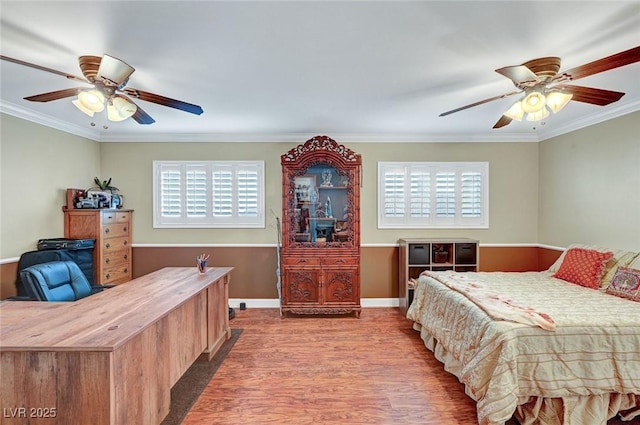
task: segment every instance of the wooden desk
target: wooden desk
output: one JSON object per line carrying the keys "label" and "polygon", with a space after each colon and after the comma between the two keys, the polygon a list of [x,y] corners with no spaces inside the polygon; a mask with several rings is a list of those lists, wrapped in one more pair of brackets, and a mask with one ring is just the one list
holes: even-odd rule
{"label": "wooden desk", "polygon": [[232,268],[209,268],[205,274],[199,276],[196,267],[165,268],[73,303],[5,302],[0,303],[0,400],[2,411],[0,419],[1,424],[130,425],[158,425],[169,412],[171,388],[196,359],[203,353],[210,359],[230,335],[228,316],[228,286]]}

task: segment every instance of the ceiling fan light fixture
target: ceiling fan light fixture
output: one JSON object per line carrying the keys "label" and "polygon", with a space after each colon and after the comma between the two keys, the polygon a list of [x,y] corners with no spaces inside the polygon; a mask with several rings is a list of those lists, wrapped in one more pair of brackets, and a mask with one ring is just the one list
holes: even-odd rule
{"label": "ceiling fan light fixture", "polygon": [[[100,112],[104,110],[104,103],[105,99],[103,93],[96,89],[88,90],[82,91],[78,94],[77,105],[75,101],[74,104],[85,113],[84,109],[94,112]],[[78,104],[82,106],[81,108]]]}
{"label": "ceiling fan light fixture", "polygon": [[137,110],[137,106],[125,98],[121,96],[113,96],[108,100],[107,105],[107,115],[109,120],[117,122],[122,121],[126,119],[131,117]]}
{"label": "ceiling fan light fixture", "polygon": [[529,121],[540,121],[549,116],[549,112],[546,108],[542,108],[542,109],[536,112],[527,113],[526,120]]}
{"label": "ceiling fan light fixture", "polygon": [[573,94],[569,94],[557,91],[553,91],[547,95],[546,99],[547,105],[552,112],[556,113],[563,109],[573,97]]}
{"label": "ceiling fan light fixture", "polygon": [[533,91],[528,93],[522,101],[522,108],[525,112],[530,113],[535,113],[540,111],[544,109],[546,102],[545,96],[541,93],[537,91]]}
{"label": "ceiling fan light fixture", "polygon": [[514,119],[518,121],[521,121],[525,113],[523,109],[520,101],[516,101],[503,115],[504,115],[512,119]]}
{"label": "ceiling fan light fixture", "polygon": [[94,115],[94,111],[88,109],[77,99],[76,99],[72,101],[72,104],[78,108],[81,111],[87,115],[91,117],[95,116]]}

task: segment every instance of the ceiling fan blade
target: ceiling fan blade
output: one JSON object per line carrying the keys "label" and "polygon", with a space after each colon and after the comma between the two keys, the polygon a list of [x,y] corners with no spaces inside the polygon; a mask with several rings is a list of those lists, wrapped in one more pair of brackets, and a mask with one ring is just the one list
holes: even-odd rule
{"label": "ceiling fan blade", "polygon": [[122,91],[131,96],[142,100],[177,109],[194,114],[199,115],[204,112],[200,106],[173,99],[166,97],[143,91],[131,88],[126,88]]}
{"label": "ceiling fan blade", "polygon": [[512,118],[502,115],[500,118],[493,127],[495,129],[503,127],[511,123],[512,119]]}
{"label": "ceiling fan blade", "polygon": [[137,105],[136,104],[137,107],[136,112],[130,117],[140,124],[149,125],[147,124],[152,124],[156,121],[153,118],[144,111]]}
{"label": "ceiling fan blade", "polygon": [[622,92],[580,86],[570,85],[562,85],[558,86],[562,91],[573,95],[571,100],[603,106],[604,106],[617,101],[626,94]]}
{"label": "ceiling fan blade", "polygon": [[640,46],[594,61],[562,72],[562,75],[568,75],[573,80],[586,77],[592,75],[627,65],[635,63],[640,61]]}
{"label": "ceiling fan blade", "polygon": [[479,101],[442,113],[438,116],[442,117],[454,113],[473,107],[496,100],[500,99],[516,94],[521,93],[521,91],[515,91],[513,92],[497,96]]}
{"label": "ceiling fan blade", "polygon": [[42,66],[27,62],[17,59],[1,55],[0,54],[0,59],[10,62],[25,66],[59,75],[60,75],[68,79],[73,80],[89,83],[89,81],[84,78],[65,73],[64,72]]}
{"label": "ceiling fan blade", "polygon": [[135,70],[135,69],[121,60],[109,55],[104,54],[100,62],[99,68],[97,72],[97,78],[101,78],[112,85],[118,87],[127,81],[129,77]]}
{"label": "ceiling fan blade", "polygon": [[60,99],[74,96],[78,94],[82,90],[87,88],[71,88],[50,92],[44,93],[23,98],[26,100],[37,102],[47,102]]}
{"label": "ceiling fan blade", "polygon": [[497,69],[494,71],[510,79],[516,83],[535,82],[540,81],[536,74],[527,67],[523,65],[519,65],[517,66],[509,66]]}

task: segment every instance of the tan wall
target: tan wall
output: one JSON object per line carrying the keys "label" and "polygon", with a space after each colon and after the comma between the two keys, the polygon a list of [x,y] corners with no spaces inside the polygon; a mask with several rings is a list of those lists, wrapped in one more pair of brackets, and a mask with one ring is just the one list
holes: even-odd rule
{"label": "tan wall", "polygon": [[[634,137],[639,131],[640,112],[620,118],[539,143],[344,143],[363,156],[362,221],[362,296],[366,298],[385,298],[397,296],[397,250],[393,245],[401,237],[470,237],[479,239],[481,244],[544,244],[564,247],[572,243],[592,243],[623,249],[639,250],[640,180],[640,146]],[[38,238],[63,236],[63,207],[66,187],[89,187],[96,175],[102,178],[111,177],[124,195],[126,207],[135,209],[133,230],[134,275],[168,264],[189,265],[201,248],[153,248],[153,244],[221,244],[229,247],[215,249],[215,258],[236,267],[231,297],[275,298],[275,248],[249,248],[253,244],[274,244],[277,238],[273,218],[281,209],[280,156],[296,143],[99,143],[2,114],[0,146],[1,174],[0,235],[0,260],[6,261],[34,248]],[[268,226],[264,229],[152,229],[151,172],[153,159],[212,159],[227,160],[258,159],[266,162]],[[490,228],[485,230],[377,230],[376,181],[378,161],[490,161]],[[557,251],[524,247],[485,247],[481,247],[481,270],[530,270],[547,268],[557,256]],[[12,295],[16,264],[0,264],[1,298]]]}
{"label": "tan wall", "polygon": [[60,131],[35,124],[1,113],[0,154],[0,192],[1,196],[0,213],[0,259],[19,256],[23,252],[36,249],[37,240],[43,237],[63,237],[63,214],[61,208],[65,203],[67,187],[87,188],[100,171],[100,152],[98,143]]}
{"label": "tan wall", "polygon": [[622,117],[554,138],[540,143],[540,168],[539,243],[557,246],[566,246],[572,243],[592,244],[640,252],[640,163],[640,111]]}
{"label": "tan wall", "polygon": [[[361,154],[363,159],[363,185],[361,189],[361,239],[363,244],[394,243],[401,237],[471,237],[486,243],[531,243],[537,241],[538,171],[538,143],[344,143],[351,149]],[[111,176],[125,198],[125,207],[134,209],[133,244],[221,244],[276,243],[274,216],[281,216],[281,175],[280,156],[296,145],[289,143],[102,143],[101,148],[101,166],[104,176]],[[198,160],[265,160],[267,228],[263,229],[153,229],[152,224],[152,160]],[[377,165],[379,161],[489,161],[490,229],[456,230],[447,229],[425,230],[381,230],[377,228]]]}

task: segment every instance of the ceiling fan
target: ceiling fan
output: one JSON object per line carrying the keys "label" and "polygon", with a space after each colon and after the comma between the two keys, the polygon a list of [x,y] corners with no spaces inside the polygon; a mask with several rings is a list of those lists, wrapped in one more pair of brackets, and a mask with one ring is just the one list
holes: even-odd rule
{"label": "ceiling fan", "polygon": [[202,114],[204,110],[199,106],[129,87],[125,87],[131,74],[136,70],[119,59],[109,55],[105,54],[101,56],[79,56],[79,65],[85,78],[79,77],[49,68],[6,56],[0,55],[0,59],[22,65],[63,76],[68,79],[90,84],[94,87],[83,87],[71,88],[25,97],[25,101],[46,102],[70,97],[77,96],[73,103],[81,111],[92,117],[95,113],[104,111],[106,103],[107,117],[110,121],[121,121],[130,117],[140,124],[151,124],[156,121],[132,101],[128,96],[138,99],[181,110],[198,115]]}
{"label": "ceiling fan", "polygon": [[618,101],[626,93],[614,91],[567,84],[571,81],[634,63],[640,62],[640,46],[561,72],[559,72],[561,60],[557,57],[545,57],[531,60],[519,65],[500,68],[495,71],[511,80],[518,90],[472,103],[443,113],[438,116],[444,116],[492,101],[523,93],[524,95],[507,110],[492,128],[501,128],[515,120],[521,121],[524,116],[529,121],[539,121],[549,116],[549,109],[556,114],[571,100],[602,106]]}

